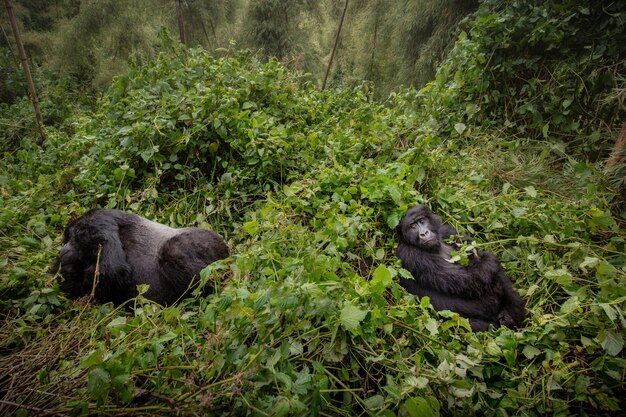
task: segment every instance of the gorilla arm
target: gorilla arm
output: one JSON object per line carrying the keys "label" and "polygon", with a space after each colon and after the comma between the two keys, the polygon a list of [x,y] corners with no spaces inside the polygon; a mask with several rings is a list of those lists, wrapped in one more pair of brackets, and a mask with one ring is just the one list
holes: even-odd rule
{"label": "gorilla arm", "polygon": [[486,281],[489,277],[472,274],[468,269],[461,265],[449,262],[438,252],[427,252],[405,243],[399,243],[395,254],[402,260],[403,265],[414,277],[417,285],[422,289],[432,290],[436,292],[466,298],[482,298],[488,290],[490,282]]}
{"label": "gorilla arm", "polygon": [[91,259],[94,263],[99,260],[98,269],[101,276],[114,278],[122,287],[127,284],[131,284],[131,267],[127,260],[125,251],[119,235],[119,227],[122,220],[121,216],[113,216],[95,208],[74,223],[73,231],[69,242],[74,248],[78,248],[81,259]]}

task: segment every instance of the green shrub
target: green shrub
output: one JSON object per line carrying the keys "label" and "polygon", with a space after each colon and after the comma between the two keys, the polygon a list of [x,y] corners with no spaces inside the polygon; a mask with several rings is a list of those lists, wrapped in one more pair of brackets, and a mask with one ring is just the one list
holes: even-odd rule
{"label": "green shrub", "polygon": [[626,117],[626,113],[614,91],[623,87],[624,65],[626,58],[626,5],[620,1],[607,4],[600,1],[584,2],[573,0],[564,2],[550,1],[538,3],[529,1],[501,2],[495,0],[482,2],[478,11],[466,22],[467,32],[462,33],[456,46],[440,69],[435,79],[421,94],[424,104],[447,132],[464,137],[471,137],[470,126],[488,124],[516,138],[545,139],[565,142],[572,151],[593,157],[604,156],[613,142],[612,131],[617,131]]}

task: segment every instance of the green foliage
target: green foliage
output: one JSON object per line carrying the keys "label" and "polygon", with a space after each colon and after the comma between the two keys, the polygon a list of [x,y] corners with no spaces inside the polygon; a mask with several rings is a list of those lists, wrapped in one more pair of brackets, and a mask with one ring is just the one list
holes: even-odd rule
{"label": "green foliage", "polygon": [[21,96],[27,87],[22,74],[19,70],[15,57],[12,56],[9,49],[0,46],[0,56],[2,57],[0,60],[0,105],[13,103],[17,97]]}
{"label": "green foliage", "polygon": [[519,138],[546,139],[565,142],[571,149],[592,157],[605,155],[613,141],[611,131],[618,129],[626,116],[624,108],[613,91],[623,87],[626,57],[626,7],[623,3],[583,2],[573,0],[565,2],[549,1],[538,4],[529,1],[507,2],[490,1],[482,2],[478,12],[467,23],[467,33],[463,33],[447,61],[440,69],[436,79],[425,90],[424,105],[433,110],[433,115],[447,132],[464,137],[471,137],[471,126],[487,123],[502,129],[507,135]]}
{"label": "green foliage", "polygon": [[[332,95],[321,93],[289,72],[275,60],[262,64],[248,53],[232,53],[223,58],[215,58],[200,50],[184,50],[167,41],[160,58],[117,79],[103,100],[95,118],[78,129],[78,136],[94,145],[81,162],[82,172],[74,181],[101,202],[111,207],[129,205],[136,209],[140,202],[166,203],[173,198],[198,198],[206,201],[202,203],[206,216],[216,211],[240,211],[242,207],[308,171],[330,154],[338,165],[374,156],[392,144],[387,140],[390,136],[375,115],[380,105],[373,103],[365,92],[359,89]],[[354,141],[367,129],[380,130],[380,136],[367,141]],[[216,195],[237,200],[226,206],[211,201]]]}
{"label": "green foliage", "polygon": [[[0,166],[0,365],[4,391],[0,414],[24,413],[162,415],[374,415],[397,416],[448,415],[602,415],[624,411],[626,238],[621,220],[611,213],[608,201],[613,195],[597,167],[568,154],[563,147],[550,142],[504,140],[484,105],[472,107],[464,101],[484,76],[474,65],[465,88],[446,66],[435,83],[420,91],[405,90],[391,96],[384,105],[374,102],[367,87],[322,93],[274,60],[262,64],[248,52],[222,51],[222,58],[167,42],[151,63],[137,66],[115,80],[94,111],[82,114],[72,105],[70,121],[49,129],[46,150],[24,143],[19,149],[3,150]],[[226,236],[234,256],[205,268],[200,279],[213,282],[216,291],[206,298],[198,294],[166,309],[140,297],[131,301],[131,309],[64,299],[47,270],[56,253],[63,225],[87,209],[101,205],[121,207],[173,226],[209,224]],[[450,224],[476,238],[476,247],[495,252],[528,306],[525,328],[471,333],[468,322],[454,313],[433,311],[427,298],[419,300],[398,286],[398,277],[408,275],[394,255],[395,229],[407,206],[426,202]],[[463,39],[450,59],[475,54],[477,44]]]}

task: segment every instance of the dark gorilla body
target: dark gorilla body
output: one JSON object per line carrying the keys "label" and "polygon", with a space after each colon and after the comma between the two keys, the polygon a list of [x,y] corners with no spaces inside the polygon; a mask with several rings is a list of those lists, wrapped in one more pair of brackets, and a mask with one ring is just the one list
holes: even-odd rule
{"label": "dark gorilla body", "polygon": [[215,261],[229,256],[229,250],[223,239],[216,233],[197,228],[175,229],[123,211],[108,209],[93,209],[68,225],[64,235],[62,248],[52,270],[61,274],[60,284],[61,290],[74,299],[91,293],[97,264],[99,272],[95,289],[96,301],[119,304],[137,295],[137,284],[150,284],[145,297],[163,305],[171,304],[180,298],[193,286],[192,281],[204,267]]}
{"label": "dark gorilla body", "polygon": [[434,214],[428,207],[421,205],[409,209],[398,226],[399,243],[396,252],[403,265],[413,275],[414,280],[401,278],[400,283],[407,291],[420,297],[428,296],[435,310],[452,310],[469,319],[470,325],[474,331],[488,330],[489,326],[499,327],[503,325],[512,328],[520,327],[524,319],[524,302],[513,288],[511,282],[504,273],[498,260],[493,253],[481,251],[476,255],[469,257],[468,267],[449,262],[451,252],[458,250],[458,246],[444,243],[444,240],[457,235],[456,230],[448,225],[442,225],[440,217]]}

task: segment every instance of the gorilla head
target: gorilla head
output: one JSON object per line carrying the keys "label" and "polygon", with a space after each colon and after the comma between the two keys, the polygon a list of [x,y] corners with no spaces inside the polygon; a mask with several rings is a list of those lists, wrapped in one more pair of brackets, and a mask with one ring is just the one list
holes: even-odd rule
{"label": "gorilla head", "polygon": [[[412,273],[414,280],[401,278],[400,283],[406,290],[421,297],[428,296],[433,307],[438,310],[449,310],[457,312],[468,319],[473,330],[487,330],[489,325],[515,327],[521,326],[524,318],[524,302],[513,288],[511,283],[504,273],[496,257],[490,252],[482,251],[470,257],[468,267],[450,262],[451,252],[459,249],[456,244],[446,244],[443,240],[457,235],[456,230],[448,225],[442,225],[441,218],[433,213],[427,206],[421,205],[410,208],[406,213],[397,228],[399,243],[395,252],[402,262],[404,268]],[[456,242],[471,241],[469,238],[457,239]]]}
{"label": "gorilla head", "polygon": [[91,293],[94,288],[96,301],[119,304],[137,295],[137,284],[149,284],[150,288],[144,296],[163,305],[171,304],[183,296],[198,283],[199,272],[210,263],[229,256],[229,250],[223,239],[216,233],[197,228],[174,229],[127,212],[108,209],[93,209],[71,223],[65,230],[62,247],[53,267],[53,272],[59,272],[60,289],[73,299]]}
{"label": "gorilla head", "polygon": [[[429,252],[438,252],[442,246],[442,238],[440,235],[440,230],[442,226],[442,222],[440,217],[432,213],[428,207],[421,205],[412,207],[408,210],[399,225],[399,236],[404,242],[408,244]],[[448,232],[447,228],[444,232]]]}

